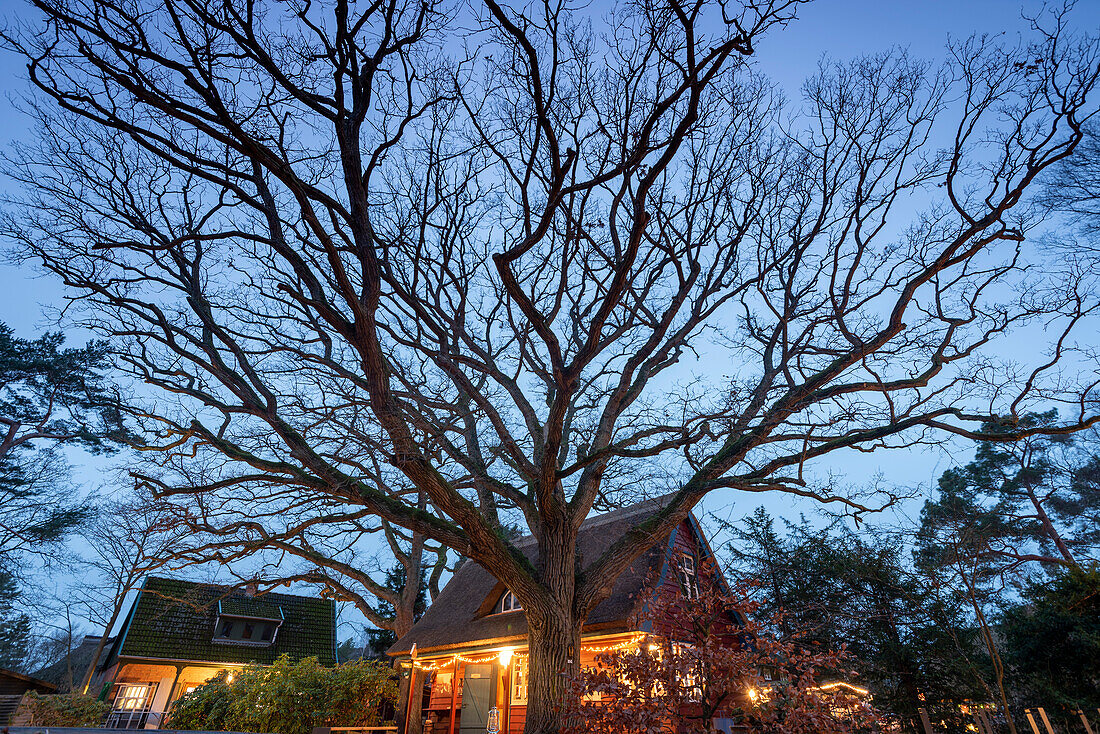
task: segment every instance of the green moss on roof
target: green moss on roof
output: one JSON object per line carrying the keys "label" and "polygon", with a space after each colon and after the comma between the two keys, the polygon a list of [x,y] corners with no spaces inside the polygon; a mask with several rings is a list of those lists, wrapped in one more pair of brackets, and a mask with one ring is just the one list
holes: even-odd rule
{"label": "green moss on roof", "polygon": [[267,594],[262,598],[238,598],[234,597],[224,598],[220,600],[221,613],[225,615],[279,621],[283,619],[281,608],[278,604],[267,601]]}
{"label": "green moss on roof", "polygon": [[[118,656],[241,664],[271,664],[279,655],[286,654],[295,660],[315,655],[323,665],[335,665],[335,602],[329,599],[272,593],[253,598],[232,587],[170,579],[151,577],[146,580],[135,604]],[[225,615],[280,619],[280,609],[283,620],[273,644],[266,646],[239,645],[213,642],[217,623],[219,601]]]}

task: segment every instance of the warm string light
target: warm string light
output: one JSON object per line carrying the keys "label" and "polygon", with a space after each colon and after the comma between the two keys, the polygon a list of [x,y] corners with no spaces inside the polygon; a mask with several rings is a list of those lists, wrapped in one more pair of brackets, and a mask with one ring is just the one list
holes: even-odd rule
{"label": "warm string light", "polygon": [[[419,670],[429,672],[439,671],[452,666],[456,661],[467,664],[479,664],[494,661],[501,661],[503,651],[484,657],[467,657],[460,655],[455,655],[450,658],[439,659],[428,664],[412,661],[412,665]],[[640,641],[646,637],[643,633],[635,636],[628,640],[605,646],[581,646],[582,652],[599,653],[613,652],[636,647]],[[509,652],[508,658],[529,657],[529,651],[513,650]]]}
{"label": "warm string light", "polygon": [[486,657],[480,658],[468,658],[457,654],[453,659],[457,659],[460,662],[471,664],[479,664],[492,661],[497,659],[497,654],[493,654]]}
{"label": "warm string light", "polygon": [[470,658],[459,655],[436,661],[430,664],[424,664],[414,661],[413,664],[417,669],[424,671],[437,671],[451,666],[456,661],[468,664],[478,664],[498,660],[500,653],[481,658]]}
{"label": "warm string light", "polygon": [[871,692],[869,690],[843,681],[837,681],[817,686],[814,690],[829,691],[838,688],[844,688],[860,695],[867,695]]}
{"label": "warm string light", "polygon": [[644,639],[644,635],[640,635],[629,640],[614,644],[605,646],[582,646],[582,651],[588,652],[601,653],[612,652],[626,649],[636,647],[641,640]]}

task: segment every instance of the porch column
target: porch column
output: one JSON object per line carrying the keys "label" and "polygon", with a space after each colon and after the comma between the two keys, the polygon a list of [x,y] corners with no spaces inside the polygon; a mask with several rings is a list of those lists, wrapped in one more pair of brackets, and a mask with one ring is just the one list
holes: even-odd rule
{"label": "porch column", "polygon": [[181,671],[181,665],[174,665],[174,675],[170,677],[165,677],[160,680],[155,689],[145,725],[145,729],[159,729],[164,715],[167,711],[171,696]]}
{"label": "porch column", "polygon": [[454,734],[457,715],[457,694],[459,682],[458,677],[458,658],[456,654],[453,660],[452,685],[452,692],[450,710],[450,717],[448,734]]}

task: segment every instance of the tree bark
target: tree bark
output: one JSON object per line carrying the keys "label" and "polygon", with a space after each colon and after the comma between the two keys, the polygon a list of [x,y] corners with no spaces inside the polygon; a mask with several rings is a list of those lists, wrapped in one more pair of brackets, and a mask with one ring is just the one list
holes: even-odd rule
{"label": "tree bark", "polygon": [[1032,488],[1028,486],[1027,493],[1043,528],[1069,567],[1076,569],[1080,568],[1069,548],[1047,513],[1042,503]]}
{"label": "tree bark", "polygon": [[524,734],[558,734],[563,724],[563,714],[561,705],[566,689],[566,681],[577,673],[579,666],[581,620],[576,620],[565,605],[558,609],[540,610],[537,615],[528,614],[529,633],[528,698]]}

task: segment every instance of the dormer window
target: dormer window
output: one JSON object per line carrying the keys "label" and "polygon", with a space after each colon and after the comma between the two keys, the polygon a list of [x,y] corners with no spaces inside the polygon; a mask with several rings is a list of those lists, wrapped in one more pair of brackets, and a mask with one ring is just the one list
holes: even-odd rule
{"label": "dormer window", "polygon": [[515,611],[521,611],[522,607],[515,595],[510,591],[506,591],[501,597],[494,609],[494,613],[501,613]]}
{"label": "dormer window", "polygon": [[218,622],[218,631],[213,641],[217,643],[252,645],[268,645],[273,642],[278,628],[282,622],[271,620],[259,620],[220,616]]}
{"label": "dormer window", "polygon": [[241,613],[243,611],[254,611],[233,609],[231,614],[219,601],[218,614],[213,642],[220,644],[230,644],[248,646],[268,646],[274,643],[283,620],[282,610],[279,606],[272,609],[256,609],[255,616]]}

